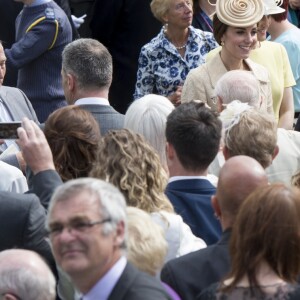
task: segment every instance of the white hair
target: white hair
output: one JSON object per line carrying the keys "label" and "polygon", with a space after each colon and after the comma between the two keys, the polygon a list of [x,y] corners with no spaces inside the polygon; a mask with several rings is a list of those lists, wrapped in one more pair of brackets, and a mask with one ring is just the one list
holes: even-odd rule
{"label": "white hair", "polygon": [[217,96],[221,99],[224,105],[228,104],[234,100],[239,100],[243,103],[247,103],[251,106],[258,108],[260,105],[261,100],[260,93],[260,88],[258,80],[254,76],[251,72],[238,70],[234,70],[225,73],[218,81],[215,87],[215,92]]}
{"label": "white hair", "polygon": [[166,156],[165,149],[166,142],[165,131],[167,118],[174,108],[173,104],[165,97],[158,95],[150,94],[134,101],[129,107],[125,115],[124,127],[142,135],[143,135],[147,142],[156,150],[159,155],[161,162],[164,167],[167,166]]}
{"label": "white hair", "polygon": [[50,269],[40,256],[32,251],[19,249],[12,249],[1,252],[0,257],[1,261],[0,268],[0,289],[2,293],[13,293],[21,299],[32,300],[55,300],[56,296],[56,281]]}

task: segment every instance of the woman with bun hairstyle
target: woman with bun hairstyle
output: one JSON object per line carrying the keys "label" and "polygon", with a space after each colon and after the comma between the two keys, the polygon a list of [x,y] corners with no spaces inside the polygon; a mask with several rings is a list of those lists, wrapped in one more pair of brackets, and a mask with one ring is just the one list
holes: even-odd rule
{"label": "woman with bun hairstyle", "polygon": [[189,226],[185,223],[180,215],[175,214],[174,209],[170,201],[164,193],[167,183],[167,176],[163,169],[158,155],[154,149],[150,146],[142,136],[127,129],[111,130],[103,137],[98,150],[96,161],[90,173],[90,176],[110,182],[120,189],[126,200],[127,205],[139,208],[150,214],[152,219],[163,228],[166,240],[168,244],[168,251],[165,258],[165,262],[169,260],[199,249],[206,247],[205,242],[193,234]]}
{"label": "woman with bun hairstyle", "polygon": [[213,19],[214,36],[216,40],[222,47],[220,53],[214,57],[207,63],[189,72],[183,87],[181,102],[188,102],[194,100],[200,100],[208,104],[212,109],[217,110],[217,98],[214,89],[219,78],[227,72],[233,70],[243,70],[251,72],[259,82],[262,103],[260,109],[273,114],[271,85],[268,72],[265,68],[249,59],[250,52],[257,41],[257,24],[262,18],[264,14],[264,6],[262,0],[218,0],[216,3],[216,13]]}
{"label": "woman with bun hairstyle", "polygon": [[[286,10],[281,7],[273,0],[263,0],[264,8],[264,15],[257,25],[257,42],[254,46],[249,56],[251,60],[265,67],[269,73],[271,84],[274,114],[279,128],[292,129],[294,120],[294,105],[292,87],[295,85],[295,81],[287,53],[285,49],[281,44],[272,42],[266,40],[266,35],[271,22],[271,16],[281,14]],[[206,58],[206,63],[221,51],[222,47],[221,46],[209,52]]]}

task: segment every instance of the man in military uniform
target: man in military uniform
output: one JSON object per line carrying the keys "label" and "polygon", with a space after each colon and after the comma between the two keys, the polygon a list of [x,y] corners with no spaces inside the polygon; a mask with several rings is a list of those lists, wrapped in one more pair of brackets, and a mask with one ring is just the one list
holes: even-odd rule
{"label": "man in military uniform", "polygon": [[63,92],[60,73],[61,71],[61,54],[64,48],[72,39],[72,31],[70,23],[66,15],[60,7],[52,0],[17,0],[17,2],[22,2],[24,5],[23,9],[16,19],[16,41],[10,49],[6,49],[5,52],[7,59],[7,67],[8,71],[13,68],[18,69],[18,80],[17,87],[24,91],[30,100],[34,108],[40,122],[44,122],[50,113],[58,108],[66,105]]}

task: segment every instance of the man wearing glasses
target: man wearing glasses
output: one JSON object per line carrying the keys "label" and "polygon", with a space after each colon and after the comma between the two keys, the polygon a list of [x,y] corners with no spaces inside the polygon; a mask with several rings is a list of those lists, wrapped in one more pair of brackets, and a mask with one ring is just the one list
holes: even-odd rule
{"label": "man wearing glasses", "polygon": [[80,299],[103,299],[116,300],[126,299],[130,300],[141,299],[170,299],[159,283],[153,278],[139,271],[129,264],[125,256],[126,204],[123,196],[117,188],[101,180],[89,178],[83,178],[70,181],[59,187],[54,194],[49,205],[49,212],[47,218],[47,226],[54,255],[57,263],[69,276],[80,293]]}

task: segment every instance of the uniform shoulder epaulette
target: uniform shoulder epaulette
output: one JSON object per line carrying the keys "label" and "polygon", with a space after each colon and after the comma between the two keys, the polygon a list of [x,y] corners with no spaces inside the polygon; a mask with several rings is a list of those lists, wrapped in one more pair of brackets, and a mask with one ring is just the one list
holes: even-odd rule
{"label": "uniform shoulder epaulette", "polygon": [[55,13],[53,8],[49,8],[49,7],[45,9],[44,14],[46,18],[46,19],[53,20],[55,19]]}
{"label": "uniform shoulder epaulette", "polygon": [[54,20],[55,26],[55,32],[53,40],[48,50],[50,50],[54,45],[57,39],[58,34],[59,30],[59,23],[56,19],[54,10],[55,9],[47,7],[44,12],[44,16],[41,17],[36,20],[26,29],[26,33],[28,32],[34,27],[38,24],[45,20]]}

